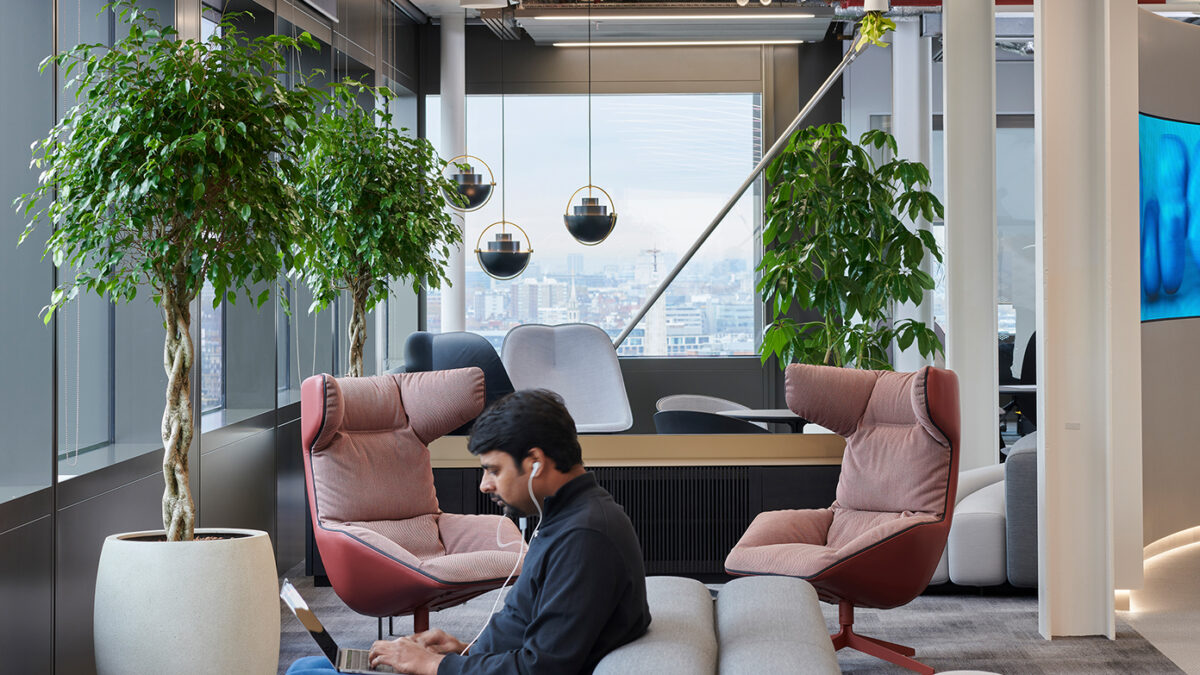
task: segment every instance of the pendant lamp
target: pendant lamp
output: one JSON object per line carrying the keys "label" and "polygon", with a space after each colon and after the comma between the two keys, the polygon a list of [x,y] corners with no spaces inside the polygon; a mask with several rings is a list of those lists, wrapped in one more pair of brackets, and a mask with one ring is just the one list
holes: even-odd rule
{"label": "pendant lamp", "polygon": [[[592,141],[591,137],[592,121],[592,106],[591,39],[592,25],[589,4],[588,12],[588,184],[576,190],[569,198],[567,208],[563,216],[566,227],[571,236],[581,244],[593,246],[603,242],[612,232],[615,227],[617,216],[612,198],[607,192],[592,182]],[[573,199],[586,189],[586,196],[582,196],[579,204],[572,206]],[[602,204],[600,198],[594,194],[596,190],[603,194],[608,203]]]}
{"label": "pendant lamp", "polygon": [[[446,165],[447,168],[453,168],[458,171],[449,175],[450,180],[455,183],[457,192],[461,200],[452,199],[447,194],[447,201],[452,208],[464,212],[470,212],[482,208],[490,199],[496,186],[494,174],[489,166],[479,157],[464,153],[449,160]],[[486,181],[481,173],[476,173],[471,160],[481,165],[487,172]],[[466,112],[466,101],[464,96],[464,113]],[[465,113],[464,120],[469,119]]]}
{"label": "pendant lamp", "polygon": [[[502,209],[501,220],[488,225],[480,234],[475,249],[477,260],[482,270],[491,277],[498,280],[508,280],[520,275],[528,265],[533,251],[528,236],[521,227],[505,219],[506,197],[506,180],[503,176],[506,172],[505,131],[505,107],[504,86],[503,41],[500,42],[500,55],[501,133],[502,149],[501,158],[502,174],[501,199]],[[495,228],[499,228],[494,234],[494,239],[487,241],[486,249],[480,248],[486,234]],[[523,239],[514,239],[514,234],[508,231],[509,225],[517,230]]]}
{"label": "pendant lamp", "polygon": [[[461,204],[458,200],[446,199],[453,209],[465,212],[475,211],[484,206],[490,199],[496,185],[491,168],[481,158],[468,154],[464,154],[447,161],[447,167],[454,167],[459,171],[448,176],[456,184],[457,192],[464,200]],[[487,172],[487,178],[485,182],[483,175],[475,172],[471,160],[481,164]]]}

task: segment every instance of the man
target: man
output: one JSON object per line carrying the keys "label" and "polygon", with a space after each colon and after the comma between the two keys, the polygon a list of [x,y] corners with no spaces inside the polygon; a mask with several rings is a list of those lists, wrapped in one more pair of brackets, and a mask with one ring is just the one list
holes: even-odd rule
{"label": "man", "polygon": [[558,395],[545,390],[524,390],[499,399],[476,420],[467,449],[479,458],[485,473],[479,489],[497,502],[523,515],[543,514],[527,552],[520,575],[503,605],[465,656],[466,643],[437,629],[390,641],[377,641],[369,652],[372,666],[387,665],[399,672],[420,675],[539,673],[559,675],[591,672],[605,654],[645,634],[650,622],[641,550],[629,518],[584,466],[573,420]]}

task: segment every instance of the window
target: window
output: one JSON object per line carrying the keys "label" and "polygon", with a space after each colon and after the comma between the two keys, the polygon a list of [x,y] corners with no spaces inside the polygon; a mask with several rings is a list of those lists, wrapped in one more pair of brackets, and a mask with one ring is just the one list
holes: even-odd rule
{"label": "window", "polygon": [[[48,301],[54,278],[51,264],[40,259],[46,230],[34,235],[18,249],[15,239],[26,221],[10,208],[0,210],[0,232],[6,233],[0,251],[0,341],[4,348],[7,385],[0,393],[0,425],[4,430],[0,448],[0,503],[49,487],[52,481],[52,464],[48,452],[52,445],[52,396],[53,332],[41,321],[38,312]],[[0,40],[5,44],[4,79],[7,90],[19,93],[19,104],[6,103],[0,110],[4,133],[0,135],[0,182],[8,199],[35,189],[38,171],[30,167],[30,143],[46,134],[54,115],[54,79],[38,74],[38,62],[53,49],[53,10],[48,3],[21,3],[5,8],[7,16],[0,26]]]}
{"label": "window", "polygon": [[[1013,343],[1013,362],[1018,377],[1025,349],[1036,326],[1034,175],[1029,169],[1035,162],[1033,115],[1002,114],[997,116],[996,145],[996,207],[997,229],[997,310],[999,338]],[[931,141],[931,175],[934,193],[944,200],[944,135],[937,115]],[[935,294],[935,319],[946,326],[945,289],[945,275],[941,265],[935,265],[935,279],[939,282]],[[944,252],[944,228],[940,222],[933,229]]]}
{"label": "window", "polygon": [[[592,182],[611,193],[619,219],[613,234],[599,246],[585,247],[571,238],[561,220],[571,193],[588,183],[588,98],[584,95],[516,95],[500,96],[469,96],[467,149],[492,166],[498,186],[486,206],[466,215],[466,329],[485,336],[498,347],[509,328],[522,323],[553,324],[580,321],[595,324],[616,337],[758,161],[761,150],[760,96],[748,94],[621,94],[592,96]],[[754,270],[761,244],[761,211],[758,187],[748,191],[618,351],[625,356],[707,356],[756,354],[759,338]],[[535,252],[528,268],[516,279],[501,282],[484,275],[473,254],[482,230],[503,217],[525,229]],[[440,97],[429,97],[426,118],[429,139],[440,142]],[[440,331],[440,291],[428,292],[428,330]]]}

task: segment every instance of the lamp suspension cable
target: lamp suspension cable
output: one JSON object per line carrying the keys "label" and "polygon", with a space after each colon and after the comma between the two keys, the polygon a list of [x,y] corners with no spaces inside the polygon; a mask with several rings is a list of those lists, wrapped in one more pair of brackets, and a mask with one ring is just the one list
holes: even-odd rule
{"label": "lamp suspension cable", "polygon": [[506,231],[506,191],[507,186],[506,175],[507,166],[506,151],[506,128],[505,105],[505,83],[504,60],[504,40],[500,40],[499,60],[500,74],[501,129],[502,156],[501,161],[501,202],[502,206],[501,225],[502,232]]}
{"label": "lamp suspension cable", "polygon": [[592,23],[591,14],[592,4],[589,0],[587,11],[588,17],[588,49],[587,54],[588,58],[587,67],[588,78],[587,82],[588,86],[587,93],[588,115],[588,173],[589,197],[592,196],[592,114],[592,51],[591,47],[592,37]]}

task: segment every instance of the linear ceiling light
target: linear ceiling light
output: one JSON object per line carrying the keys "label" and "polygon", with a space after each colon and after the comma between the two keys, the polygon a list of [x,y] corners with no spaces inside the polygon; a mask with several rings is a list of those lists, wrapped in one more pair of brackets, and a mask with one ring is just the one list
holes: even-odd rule
{"label": "linear ceiling light", "polygon": [[[666,47],[689,46],[738,46],[761,45],[788,45],[805,43],[805,40],[725,40],[721,41],[639,41],[617,42],[592,42],[591,47]],[[555,42],[552,46],[569,48],[588,47],[588,42]]]}
{"label": "linear ceiling light", "polygon": [[[812,19],[815,15],[808,13],[731,13],[727,14],[693,14],[651,15],[647,14],[597,15],[592,20],[597,23],[605,21],[706,21],[747,20],[752,21]],[[541,21],[587,21],[589,17],[582,15],[559,16],[555,15],[539,15],[531,18]]]}

